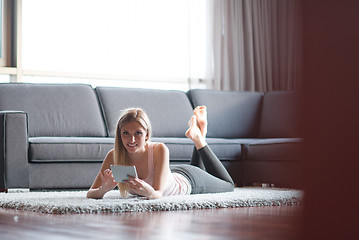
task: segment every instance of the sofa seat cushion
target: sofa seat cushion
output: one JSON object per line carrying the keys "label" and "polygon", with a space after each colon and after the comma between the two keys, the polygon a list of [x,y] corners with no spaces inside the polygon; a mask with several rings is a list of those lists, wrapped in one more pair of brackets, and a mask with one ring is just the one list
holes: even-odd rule
{"label": "sofa seat cushion", "polygon": [[165,144],[168,148],[169,149],[170,159],[171,163],[182,162],[188,162],[191,158],[193,150],[193,144],[190,139],[186,138],[181,138],[161,137],[154,137],[150,139],[153,142],[161,142]]}
{"label": "sofa seat cushion", "polygon": [[279,161],[296,160],[300,159],[300,150],[302,143],[302,139],[298,138],[276,138],[272,139],[259,139],[243,145],[243,159],[246,161]]}
{"label": "sofa seat cushion", "polygon": [[98,138],[76,137],[35,137],[33,138],[29,138],[29,162],[34,163],[62,163],[91,162],[102,162],[109,150],[113,148],[114,140],[113,138]]}
{"label": "sofa seat cushion", "polygon": [[[242,159],[241,155],[242,153],[241,145],[249,143],[256,140],[250,139],[235,139],[213,138],[207,138],[207,142],[212,150],[221,161],[238,161]],[[152,138],[152,141],[165,143],[169,150],[171,163],[180,162],[189,162],[192,156],[194,148],[194,144],[190,139],[186,138]]]}
{"label": "sofa seat cushion", "polygon": [[242,145],[245,144],[252,142],[252,139],[244,139],[246,138],[240,139],[235,139],[215,138],[208,138],[206,139],[208,144],[212,150],[221,161],[239,161],[243,159],[242,156]]}

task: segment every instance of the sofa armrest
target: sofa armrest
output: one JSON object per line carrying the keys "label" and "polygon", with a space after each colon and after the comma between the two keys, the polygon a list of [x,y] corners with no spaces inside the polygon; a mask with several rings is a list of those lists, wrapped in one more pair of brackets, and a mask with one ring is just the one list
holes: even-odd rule
{"label": "sofa armrest", "polygon": [[17,111],[0,111],[0,182],[0,189],[5,190],[9,188],[29,188],[29,177],[28,154],[28,142],[27,115],[25,112]]}

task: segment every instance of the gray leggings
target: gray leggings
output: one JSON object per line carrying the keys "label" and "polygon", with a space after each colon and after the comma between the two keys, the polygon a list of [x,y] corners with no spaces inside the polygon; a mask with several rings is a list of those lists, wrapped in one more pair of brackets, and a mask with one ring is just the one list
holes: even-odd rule
{"label": "gray leggings", "polygon": [[192,190],[191,194],[209,193],[230,192],[234,190],[234,183],[231,177],[223,165],[217,157],[209,147],[208,145],[200,149],[194,149],[190,165],[185,164],[181,165],[171,165],[170,167],[172,172],[175,172],[181,174],[187,178],[191,184]]}

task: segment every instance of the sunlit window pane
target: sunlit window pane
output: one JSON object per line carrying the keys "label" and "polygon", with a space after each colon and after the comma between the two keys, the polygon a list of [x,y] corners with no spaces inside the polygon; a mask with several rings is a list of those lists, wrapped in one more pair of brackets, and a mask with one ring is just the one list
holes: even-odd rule
{"label": "sunlit window pane", "polygon": [[4,75],[0,74],[0,83],[5,83],[10,82],[10,76],[8,75]]}
{"label": "sunlit window pane", "polygon": [[[23,69],[72,72],[77,72],[126,76],[137,78],[176,78],[188,79],[191,71],[190,64],[196,65],[193,61],[201,62],[205,56],[201,56],[190,54],[190,40],[194,37],[189,35],[190,31],[190,13],[199,16],[203,16],[204,8],[189,12],[190,0],[54,0],[24,0],[23,5]],[[202,28],[197,24],[206,24],[202,21],[196,21],[196,28]],[[190,55],[194,60],[190,63]],[[202,46],[205,50],[205,42]],[[192,47],[199,44],[191,44]],[[201,52],[199,48],[195,52]],[[204,66],[198,66],[199,70]]]}

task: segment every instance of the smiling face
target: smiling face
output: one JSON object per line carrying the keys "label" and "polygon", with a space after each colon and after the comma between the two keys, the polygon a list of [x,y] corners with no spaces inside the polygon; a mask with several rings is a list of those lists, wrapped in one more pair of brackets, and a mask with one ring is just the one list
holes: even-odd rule
{"label": "smiling face", "polygon": [[144,129],[142,125],[135,121],[131,121],[124,125],[121,129],[121,140],[123,144],[123,145],[128,152],[129,153],[133,153],[145,151],[146,142],[148,138],[147,132],[146,129]]}

